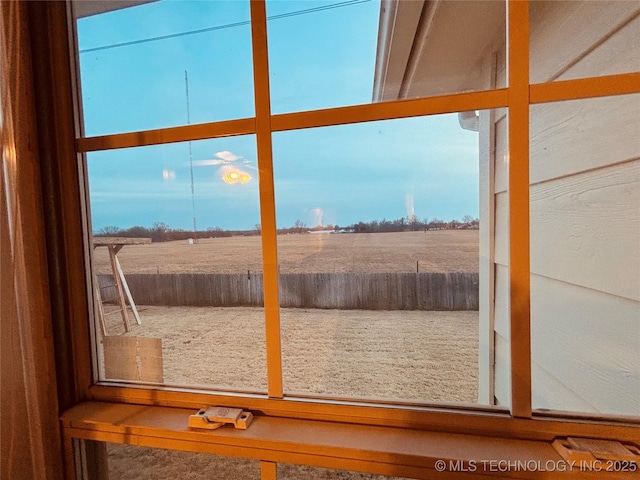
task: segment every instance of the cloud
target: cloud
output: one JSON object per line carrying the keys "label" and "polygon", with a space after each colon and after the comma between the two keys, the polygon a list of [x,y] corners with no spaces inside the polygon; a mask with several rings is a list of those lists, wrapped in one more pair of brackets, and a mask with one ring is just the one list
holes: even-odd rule
{"label": "cloud", "polygon": [[256,166],[253,166],[251,161],[241,156],[235,154],[229,151],[220,151],[215,154],[215,158],[211,159],[199,160],[192,161],[194,166],[205,166],[232,165],[236,168],[247,168],[257,170]]}
{"label": "cloud", "polygon": [[227,163],[227,162],[221,159],[210,159],[206,160],[199,160],[193,161],[193,165],[196,166],[210,166],[221,165]]}
{"label": "cloud", "polygon": [[223,151],[215,153],[215,156],[227,162],[233,162],[238,160],[243,157],[238,156],[229,151]]}

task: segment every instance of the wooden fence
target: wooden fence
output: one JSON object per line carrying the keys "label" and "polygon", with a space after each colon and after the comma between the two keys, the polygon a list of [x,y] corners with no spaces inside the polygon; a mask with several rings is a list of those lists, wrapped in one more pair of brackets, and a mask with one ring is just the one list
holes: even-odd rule
{"label": "wooden fence", "polygon": [[[281,307],[337,309],[380,310],[479,310],[478,273],[455,272],[451,273],[310,273],[281,275],[279,285]],[[136,304],[144,305],[193,306],[263,306],[263,279],[261,274],[128,274],[127,281]],[[98,275],[104,301],[115,300],[112,276],[108,275]]]}

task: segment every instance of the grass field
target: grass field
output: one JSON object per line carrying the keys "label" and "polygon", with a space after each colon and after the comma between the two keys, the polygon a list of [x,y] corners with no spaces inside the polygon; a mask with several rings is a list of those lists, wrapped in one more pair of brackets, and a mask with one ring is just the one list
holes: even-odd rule
{"label": "grass field", "polygon": [[[478,364],[478,311],[443,312],[396,310],[392,311],[296,309],[280,310],[282,350],[282,372],[285,391],[292,394],[404,400],[422,402],[473,403],[477,402]],[[108,316],[108,334],[161,338],[164,380],[166,384],[229,388],[262,391],[266,390],[266,365],[264,309],[256,307],[172,307],[139,305],[143,325],[134,324],[127,334],[118,314]],[[366,234],[318,234],[286,235],[278,237],[280,273],[331,272],[416,272],[416,261],[421,272],[478,271],[478,231],[431,231],[425,232]],[[119,256],[125,275],[130,273],[234,273],[262,271],[259,237],[233,237],[201,240],[193,246],[184,241],[124,247]],[[258,478],[255,461],[115,445],[109,447],[109,468],[112,479],[144,480],[154,478]],[[282,464],[278,468],[280,477],[286,480],[303,478],[364,480],[384,478],[380,476],[319,469]],[[111,273],[105,248],[97,248],[94,259],[98,273]]]}
{"label": "grass field", "polygon": [[[417,264],[420,272],[478,271],[478,230],[442,230],[422,232],[341,234],[304,234],[284,235],[278,236],[278,257],[280,273],[333,272],[369,272],[376,273],[399,272],[415,272]],[[257,273],[262,271],[261,238],[257,236],[200,239],[198,243],[191,245],[186,241],[163,242],[146,245],[125,246],[118,255],[125,274],[132,273],[243,273],[248,270]],[[97,273],[111,273],[106,247],[97,247],[94,252],[94,260]]]}

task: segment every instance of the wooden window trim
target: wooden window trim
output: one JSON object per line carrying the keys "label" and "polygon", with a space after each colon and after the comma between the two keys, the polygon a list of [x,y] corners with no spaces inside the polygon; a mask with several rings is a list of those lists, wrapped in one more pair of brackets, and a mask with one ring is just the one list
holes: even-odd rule
{"label": "wooden window trim", "polygon": [[519,439],[550,440],[559,436],[586,436],[605,439],[610,438],[638,442],[640,435],[637,424],[627,417],[605,416],[596,419],[591,416],[579,415],[569,416],[564,412],[535,412],[530,419],[513,418],[507,410],[489,407],[437,405],[425,406],[366,404],[353,401],[285,397],[281,399],[269,398],[265,395],[217,394],[163,390],[151,387],[109,386],[98,385],[90,388],[89,400],[96,402],[189,408],[195,411],[206,405],[219,405],[247,409],[258,415],[306,420],[317,420],[366,425],[391,426],[402,428],[461,433]]}
{"label": "wooden window trim", "polygon": [[[69,376],[59,379],[60,384],[73,385],[77,404],[62,415],[62,428],[67,448],[72,438],[112,441],[177,449],[248,456],[267,462],[286,461],[388,474],[424,477],[434,475],[433,464],[440,441],[456,453],[465,444],[479,455],[487,455],[491,445],[515,445],[514,455],[527,455],[542,448],[546,453],[549,441],[558,436],[585,436],[639,442],[638,425],[627,417],[570,415],[565,412],[533,413],[524,388],[515,386],[513,415],[503,409],[472,406],[433,405],[409,405],[392,406],[330,399],[294,398],[283,394],[281,382],[269,380],[269,396],[212,392],[190,392],[106,382],[93,383],[87,365],[91,365],[86,305],[69,291],[69,308],[73,315],[63,320],[69,333],[73,367]],[[57,146],[62,158],[73,159],[85,152],[255,133],[269,143],[271,132],[479,109],[506,107],[510,109],[510,124],[528,129],[528,110],[530,104],[640,92],[640,72],[604,77],[535,84],[517,78],[505,89],[285,114],[271,115],[263,97],[256,104],[256,117],[228,121],[85,138],[61,126],[55,136],[76,139]],[[192,409],[211,404],[238,406],[255,412],[257,424],[271,427],[248,432],[252,440],[238,443],[237,433],[211,436],[185,430],[184,417]],[[52,59],[68,49],[66,21],[58,5],[46,8],[55,13],[43,27]],[[87,222],[86,212],[81,220],[67,213],[71,227],[62,225],[56,228],[72,231],[60,246],[72,259],[87,248],[85,239],[78,237],[75,224]],[[67,266],[68,285],[84,285],[89,277],[75,261],[73,272]],[[51,62],[59,65],[52,75],[54,83],[68,85],[70,78],[64,62]],[[365,431],[373,438],[394,438],[394,447],[377,448],[360,433]],[[316,426],[326,433],[312,445],[301,433]],[[274,200],[270,192],[263,201],[269,210],[265,224],[274,222]],[[68,165],[60,173],[60,185],[77,177]],[[76,94],[69,92],[54,99],[59,114],[65,110],[64,101]],[[528,331],[528,315],[513,317],[514,325]],[[509,5],[522,15],[529,2],[509,0]],[[264,248],[272,252],[270,259],[275,259],[275,246],[272,238],[266,240]],[[78,203],[71,193],[58,200],[61,205]],[[130,413],[129,423],[145,416],[149,423],[129,424],[120,420]],[[256,81],[256,91],[265,90],[267,75]],[[521,99],[528,98],[517,106],[521,115],[513,117],[515,97]],[[350,442],[365,453],[357,453],[345,447],[341,441]],[[510,242],[520,239],[523,232],[512,228]],[[524,267],[529,258],[521,255],[513,263]],[[266,466],[263,472],[266,478],[273,474],[273,468]],[[413,444],[424,448],[417,454],[411,453]],[[275,437],[286,429],[291,438]],[[514,353],[520,364],[527,354]],[[519,140],[519,154],[524,153],[523,140]],[[252,0],[253,7],[263,5],[261,0]],[[512,68],[524,68],[515,59]],[[524,182],[522,177],[514,181],[514,187]],[[530,398],[530,371],[527,375]],[[470,474],[454,478],[472,478]],[[477,471],[473,478],[482,478]]]}
{"label": "wooden window trim", "polygon": [[[540,470],[518,471],[514,468],[503,472],[491,470],[482,461],[531,462],[543,466],[563,461],[548,440],[515,439],[400,428],[260,416],[255,418],[248,430],[237,430],[225,427],[212,431],[200,431],[188,428],[188,418],[194,411],[180,408],[87,402],[66,411],[61,418],[67,451],[72,448],[72,439],[82,439],[250,458],[270,463],[295,463],[327,468],[354,470],[377,474],[423,478],[496,478],[539,478]],[[602,472],[554,472],[554,478],[601,479]],[[450,462],[466,465],[475,462],[477,470],[464,473],[450,471]],[[447,467],[443,473],[435,469],[437,460],[444,460]],[[611,474],[611,478],[634,478],[635,473]]]}
{"label": "wooden window trim", "polygon": [[531,405],[532,390],[531,381],[530,274],[529,188],[529,2],[509,1],[507,5],[507,67],[509,98],[508,129],[509,139],[508,196],[509,242],[509,284],[511,371],[511,412],[514,417],[530,418],[532,414]]}

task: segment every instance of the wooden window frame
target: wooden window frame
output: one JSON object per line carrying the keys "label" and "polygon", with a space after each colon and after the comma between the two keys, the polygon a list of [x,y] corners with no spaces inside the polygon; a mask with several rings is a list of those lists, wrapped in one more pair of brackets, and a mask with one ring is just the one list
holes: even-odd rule
{"label": "wooden window frame", "polygon": [[[506,439],[517,444],[520,452],[535,451],[525,440],[547,444],[554,438],[571,435],[639,442],[638,424],[628,417],[573,415],[563,412],[536,412],[531,408],[531,386],[529,226],[529,108],[538,103],[640,93],[640,72],[540,84],[529,84],[529,1],[508,0],[508,84],[506,88],[417,99],[272,115],[269,104],[269,81],[264,0],[251,0],[251,15],[256,113],[252,118],[83,138],[76,120],[80,118],[77,65],[53,60],[75,43],[73,25],[63,7],[53,6],[43,22],[42,56],[51,63],[52,92],[50,99],[53,112],[68,112],[63,123],[50,132],[49,141],[62,160],[55,164],[57,186],[78,184],[55,202],[66,223],[50,227],[60,235],[53,243],[64,278],[60,286],[61,314],[53,319],[59,332],[56,345],[66,353],[57,362],[62,409],[70,409],[61,417],[68,464],[73,465],[73,439],[111,441],[260,458],[263,463],[263,478],[275,478],[274,462],[291,458],[302,463],[391,474],[409,474],[424,478],[434,471],[431,452],[412,457],[411,443],[420,432],[458,436],[451,445],[466,437],[482,452],[482,444],[489,439]],[[511,305],[511,370],[512,405],[509,409],[443,404],[369,404],[343,399],[290,397],[283,392],[278,301],[277,254],[271,144],[272,132],[503,107],[509,110],[510,299]],[[260,175],[260,199],[265,287],[265,314],[267,350],[268,394],[262,395],[175,389],[94,381],[92,369],[89,244],[87,236],[88,214],[81,199],[88,195],[83,154],[95,151],[246,134],[256,134]],[[280,429],[286,423],[290,436],[277,439],[256,435],[252,450],[234,436],[206,441],[200,433],[184,433],[177,423],[165,424],[163,419],[176,418],[190,410],[213,404],[240,407],[254,411],[261,421]],[[381,436],[391,432],[401,446],[393,458],[405,458],[404,470],[379,465],[400,465],[402,461],[376,462],[377,455],[392,451],[370,447],[363,458],[328,439],[333,429],[355,442],[363,441],[357,429],[373,429],[370,433]],[[311,426],[326,428],[325,443],[311,445],[301,432]],[[115,421],[128,412],[147,416],[148,424],[126,425]],[[420,445],[433,449],[429,441],[422,438]],[[274,441],[268,449],[254,446]],[[422,462],[417,470],[406,467]]]}

